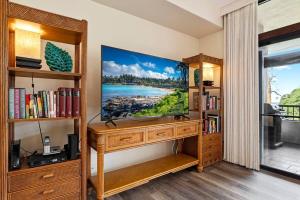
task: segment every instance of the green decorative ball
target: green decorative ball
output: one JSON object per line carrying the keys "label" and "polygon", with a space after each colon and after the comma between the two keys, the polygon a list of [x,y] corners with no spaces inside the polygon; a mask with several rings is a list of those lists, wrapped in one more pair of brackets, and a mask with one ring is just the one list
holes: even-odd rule
{"label": "green decorative ball", "polygon": [[45,49],[45,56],[46,62],[50,69],[52,71],[71,72],[73,67],[73,64],[72,59],[69,53],[66,51],[56,46],[50,42],[47,42]]}

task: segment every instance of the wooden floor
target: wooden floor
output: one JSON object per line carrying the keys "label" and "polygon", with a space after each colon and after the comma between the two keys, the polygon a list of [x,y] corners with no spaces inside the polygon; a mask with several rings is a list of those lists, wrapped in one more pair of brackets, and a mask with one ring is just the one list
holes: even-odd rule
{"label": "wooden floor", "polygon": [[264,154],[265,154],[263,161],[262,161],[264,165],[285,171],[299,175],[300,175],[300,145],[298,144],[284,143],[282,147],[278,147],[277,149],[266,149]]}
{"label": "wooden floor", "polygon": [[[250,170],[234,165],[222,162],[212,167],[208,168],[202,173],[198,173],[193,169],[184,170],[175,174],[170,174],[154,180],[149,183],[108,198],[105,200],[203,200],[258,200],[300,200],[300,180],[288,179],[284,177],[279,177],[266,172],[258,172]],[[93,200],[96,199],[94,190],[90,190],[89,200]]]}

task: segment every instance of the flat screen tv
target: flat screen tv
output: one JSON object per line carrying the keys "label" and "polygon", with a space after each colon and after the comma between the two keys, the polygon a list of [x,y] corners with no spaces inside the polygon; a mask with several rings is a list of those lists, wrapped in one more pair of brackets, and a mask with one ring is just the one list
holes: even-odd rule
{"label": "flat screen tv", "polygon": [[101,104],[102,120],[144,117],[155,117],[175,115],[182,115],[187,114],[189,109],[188,98],[188,67],[179,61],[172,60],[130,51],[101,45],[102,59],[102,71]]}

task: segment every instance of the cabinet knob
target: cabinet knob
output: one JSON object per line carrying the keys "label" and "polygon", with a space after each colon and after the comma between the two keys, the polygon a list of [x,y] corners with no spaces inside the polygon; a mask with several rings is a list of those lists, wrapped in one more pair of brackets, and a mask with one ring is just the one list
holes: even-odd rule
{"label": "cabinet knob", "polygon": [[42,192],[43,196],[44,195],[50,194],[54,192],[54,189],[50,189],[52,190],[47,190]]}
{"label": "cabinet knob", "polygon": [[53,173],[45,175],[41,178],[46,179],[54,177],[54,174]]}

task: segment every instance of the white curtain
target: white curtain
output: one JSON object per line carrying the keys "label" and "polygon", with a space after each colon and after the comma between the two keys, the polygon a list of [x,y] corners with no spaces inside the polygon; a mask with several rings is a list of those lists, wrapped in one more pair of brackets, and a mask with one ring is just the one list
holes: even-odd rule
{"label": "white curtain", "polygon": [[242,8],[225,15],[224,18],[224,38],[225,42],[224,67],[224,154],[224,159],[229,162],[241,165],[253,169],[259,170],[260,163],[259,148],[259,106],[258,65],[258,43],[257,20],[257,2],[255,1]]}

